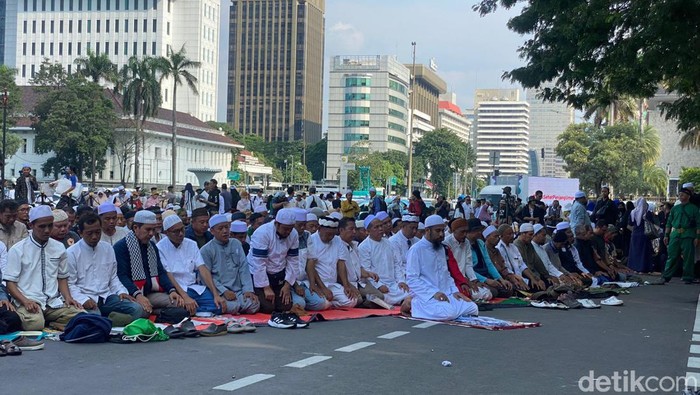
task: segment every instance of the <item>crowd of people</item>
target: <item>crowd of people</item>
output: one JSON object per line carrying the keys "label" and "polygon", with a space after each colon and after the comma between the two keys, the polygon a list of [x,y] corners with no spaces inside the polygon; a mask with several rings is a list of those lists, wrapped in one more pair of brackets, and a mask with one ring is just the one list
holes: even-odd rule
{"label": "crowd of people", "polygon": [[[479,313],[477,301],[528,295],[564,285],[573,289],[626,280],[647,268],[644,254],[651,253],[649,227],[654,218],[643,198],[628,210],[610,199],[606,188],[590,209],[584,192],[578,192],[570,209],[544,205],[540,191],[521,207],[507,189],[495,213],[488,202],[478,202],[472,208],[470,196],[460,196],[455,210],[443,199],[430,211],[415,190],[406,209],[399,213],[371,188],[367,213],[361,211],[351,192],[320,198],[312,186],[305,197],[292,189],[265,198],[260,190],[253,196],[210,180],[201,190],[187,184],[181,193],[153,191],[147,198],[121,187],[96,192],[96,197],[53,207],[49,204],[32,204],[32,194],[19,194],[0,202],[0,274],[5,285],[0,290],[0,334],[23,330],[42,330],[46,325],[60,330],[82,311],[110,318],[119,327],[146,316],[174,324],[192,316],[228,314],[241,317],[227,320],[228,330],[234,333],[253,325],[244,315],[260,312],[270,314],[268,325],[277,328],[299,328],[309,324],[299,317],[309,311],[355,307],[400,307],[401,313],[428,320],[450,320]],[[663,205],[668,211],[656,232],[663,232],[663,246],[667,257],[663,278],[669,281],[682,257],[683,281],[694,283],[695,248],[699,239],[697,196],[687,184],[679,195],[679,205]],[[43,347],[42,342],[22,337],[13,344],[26,351]],[[626,256],[621,221],[631,228]]]}

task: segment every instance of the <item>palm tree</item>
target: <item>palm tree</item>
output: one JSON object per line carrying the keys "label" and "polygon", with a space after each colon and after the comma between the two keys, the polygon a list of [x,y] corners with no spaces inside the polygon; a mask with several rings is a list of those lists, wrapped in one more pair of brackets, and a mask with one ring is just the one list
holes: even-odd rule
{"label": "palm tree", "polygon": [[663,196],[666,192],[668,180],[668,176],[665,169],[659,167],[653,164],[645,164],[643,171],[643,180],[645,185],[650,189],[649,192],[656,196]]}
{"label": "palm tree", "polygon": [[700,127],[696,127],[689,130],[684,133],[681,138],[679,142],[680,147],[684,149],[696,149],[700,148]]}
{"label": "palm tree", "polygon": [[189,70],[201,67],[201,62],[191,60],[186,55],[184,43],[179,52],[174,52],[169,46],[168,50],[167,57],[161,57],[158,61],[161,76],[160,80],[172,78],[173,82],[173,92],[172,96],[173,100],[172,113],[172,139],[171,180],[171,185],[176,186],[177,164],[177,122],[176,117],[177,105],[177,87],[185,82],[195,95],[198,95],[198,90],[196,85],[198,80]]}
{"label": "palm tree", "polygon": [[108,55],[104,53],[97,55],[89,49],[86,57],[78,58],[73,62],[79,67],[79,74],[99,85],[101,79],[108,82],[112,82],[116,79],[117,71],[116,65],[110,60]]}
{"label": "palm tree", "polygon": [[602,94],[600,96],[592,100],[585,106],[584,119],[589,119],[593,116],[593,122],[596,127],[600,127],[606,119],[609,126],[615,123],[627,122],[638,116],[638,105],[636,100],[627,96],[621,96]]}
{"label": "palm tree", "polygon": [[143,137],[143,126],[147,118],[155,116],[162,102],[159,79],[157,78],[158,70],[158,63],[155,58],[147,57],[140,60],[132,55],[127,64],[123,66],[119,73],[120,85],[123,86],[122,104],[125,114],[133,115],[136,125],[135,143],[134,150],[134,187],[138,186],[139,178],[139,153],[140,143],[139,139]]}

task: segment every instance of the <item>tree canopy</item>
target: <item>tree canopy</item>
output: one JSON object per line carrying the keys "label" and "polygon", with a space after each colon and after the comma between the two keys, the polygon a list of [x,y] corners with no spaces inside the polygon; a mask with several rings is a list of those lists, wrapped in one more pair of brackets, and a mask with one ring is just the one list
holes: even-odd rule
{"label": "tree canopy", "polygon": [[474,151],[470,145],[460,140],[454,133],[447,129],[437,129],[433,131],[425,133],[420,141],[415,144],[415,155],[423,159],[423,164],[425,173],[430,175],[430,179],[434,186],[433,192],[445,195],[448,192],[449,186],[453,184],[455,173],[460,174],[468,168],[473,166],[476,160],[476,156]]}
{"label": "tree canopy", "polygon": [[482,0],[473,7],[482,15],[493,13],[499,6],[508,9],[522,5],[520,14],[510,19],[507,25],[509,29],[527,38],[518,50],[526,65],[505,73],[504,77],[527,88],[537,88],[550,81],[556,84],[552,87],[543,89],[544,100],[564,101],[578,109],[585,108],[589,102],[609,103],[624,96],[643,98],[652,97],[661,87],[680,96],[676,101],[661,105],[667,118],[675,120],[682,131],[690,131],[700,127],[700,86],[696,79],[700,71],[700,30],[697,25],[700,15],[700,2],[675,0],[667,1],[642,0],[628,1],[604,0],[598,1],[523,0]]}
{"label": "tree canopy", "polygon": [[[7,116],[6,125],[8,129],[16,123],[15,114],[21,102],[21,91],[15,82],[15,78],[16,70],[8,67],[5,65],[0,65],[0,95],[6,92],[8,93]],[[5,153],[7,158],[14,155],[22,144],[21,138],[8,130],[6,137]],[[4,117],[4,111],[0,111],[0,122],[2,122],[2,117]]]}

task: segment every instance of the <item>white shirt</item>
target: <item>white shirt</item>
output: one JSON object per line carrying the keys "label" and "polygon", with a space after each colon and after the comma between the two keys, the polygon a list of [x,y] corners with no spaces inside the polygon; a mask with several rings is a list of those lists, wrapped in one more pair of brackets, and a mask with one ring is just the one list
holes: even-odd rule
{"label": "white shirt", "polygon": [[260,288],[269,286],[269,282],[267,274],[274,274],[285,271],[285,280],[290,284],[294,284],[296,280],[299,255],[299,244],[297,231],[293,229],[287,238],[281,239],[277,236],[275,227],[276,221],[272,221],[259,227],[252,235],[250,245],[250,250],[247,257],[251,274],[253,278],[254,286]]}
{"label": "white shirt", "polygon": [[346,244],[336,235],[330,242],[326,243],[321,240],[319,232],[315,232],[309,239],[307,248],[308,260],[317,260],[315,267],[320,280],[326,285],[333,283],[338,283],[338,273],[337,269],[339,261],[346,262],[348,253]]}
{"label": "white shirt", "polygon": [[376,273],[379,277],[379,281],[369,280],[377,289],[383,285],[391,285],[406,281],[399,277],[400,269],[397,267],[401,264],[395,258],[392,246],[388,239],[383,238],[379,241],[375,241],[368,237],[358,246],[361,265],[365,270]]}
{"label": "white shirt", "polygon": [[201,295],[207,287],[197,284],[196,274],[200,266],[205,265],[196,242],[188,238],[184,238],[182,243],[177,247],[172,243],[168,237],[164,237],[156,245],[158,249],[161,262],[165,270],[170,273],[181,288],[185,291],[191,288]]}
{"label": "white shirt", "polygon": [[581,260],[577,249],[574,245],[570,245],[569,247],[572,253],[573,258],[576,264],[576,266],[582,273],[586,274],[590,274],[590,273],[584,266]]}
{"label": "white shirt", "polygon": [[398,276],[405,281],[406,275],[406,261],[408,252],[410,247],[418,242],[420,240],[418,238],[414,237],[410,239],[410,246],[409,245],[409,240],[403,234],[401,230],[399,232],[391,236],[389,240],[391,244],[395,255],[395,259],[400,262]]}
{"label": "white shirt", "polygon": [[101,298],[105,299],[111,295],[129,294],[118,278],[117,273],[117,264],[114,250],[109,243],[101,241],[94,248],[90,246],[82,239],[77,243],[66,250],[69,275],[68,283],[71,294],[74,299],[82,304],[91,299],[96,302]]}
{"label": "white shirt", "polygon": [[[63,306],[63,301],[58,288],[58,279],[65,279],[69,278],[66,250],[62,243],[50,238],[46,244],[40,245],[31,235],[12,246],[8,254],[8,263],[6,269],[3,273],[3,280],[16,282],[19,289],[25,297],[39,304],[43,311],[46,307],[59,308]],[[42,249],[44,253],[44,259],[42,263]]]}
{"label": "white shirt", "polygon": [[448,246],[452,252],[454,257],[457,262],[460,271],[468,280],[472,281],[477,280],[477,278],[473,268],[472,251],[470,243],[465,238],[465,242],[461,243],[452,235],[450,235],[445,238],[444,244]]}
{"label": "white shirt", "polygon": [[128,232],[127,228],[117,226],[116,228],[115,226],[115,233],[111,236],[107,235],[104,231],[102,232],[101,241],[105,242],[111,245],[112,246],[122,239],[127,236]]}
{"label": "white shirt", "polygon": [[326,211],[327,207],[322,199],[315,194],[311,194],[306,198],[305,203],[305,208],[309,209],[313,208],[311,204],[315,199],[316,204],[315,207],[319,207],[320,209]]}
{"label": "white shirt", "polygon": [[[310,232],[306,231],[303,231],[303,235],[299,234],[299,247],[298,266],[296,272],[296,278],[297,282],[304,282],[309,287],[308,278],[306,273],[306,269],[308,253],[308,241],[311,236]],[[306,243],[302,243],[302,238],[306,237]]]}
{"label": "white shirt", "polygon": [[1,241],[0,242],[0,273],[4,272],[6,269],[7,265],[7,261],[8,251],[5,244]]}
{"label": "white shirt", "polygon": [[361,268],[359,252],[358,247],[358,243],[353,240],[350,244],[343,242],[347,251],[347,260],[345,261],[347,270],[348,277],[348,281],[352,284],[357,285],[359,284],[364,285],[362,281],[361,274]]}
{"label": "white shirt", "polygon": [[551,262],[547,253],[544,247],[534,242],[534,240],[530,242],[534,246],[535,251],[540,258],[544,265],[550,275],[558,278],[564,274],[556,268]]}
{"label": "white shirt", "polygon": [[250,198],[253,213],[257,207],[266,207],[264,199],[266,197],[262,196],[255,195]]}
{"label": "white shirt", "polygon": [[513,242],[507,245],[501,240],[496,247],[503,258],[507,268],[510,272],[522,277],[523,276],[523,272],[527,267],[519,251]]}
{"label": "white shirt", "polygon": [[428,300],[433,297],[435,293],[442,292],[449,296],[459,292],[455,285],[454,281],[449,273],[447,263],[445,251],[442,247],[435,249],[431,243],[425,239],[421,239],[418,243],[409,250],[408,255],[406,273],[407,284],[411,290],[411,294],[423,299]]}

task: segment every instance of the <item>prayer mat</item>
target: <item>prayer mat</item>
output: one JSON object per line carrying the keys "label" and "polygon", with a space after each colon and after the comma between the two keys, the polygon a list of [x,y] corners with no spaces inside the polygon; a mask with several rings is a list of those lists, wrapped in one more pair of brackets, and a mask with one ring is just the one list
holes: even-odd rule
{"label": "prayer mat", "polygon": [[530,328],[542,326],[540,323],[511,321],[497,319],[483,316],[473,317],[459,317],[455,320],[451,321],[435,321],[416,318],[400,315],[397,317],[404,319],[426,322],[434,322],[434,323],[471,328],[483,329],[493,331],[497,331]]}
{"label": "prayer mat", "polygon": [[[400,311],[397,306],[394,310],[378,309],[363,309],[359,308],[339,309],[331,309],[318,312],[314,312],[308,311],[309,315],[300,317],[305,321],[312,322],[329,321],[355,319],[380,316],[386,316],[399,315]],[[192,320],[195,324],[197,329],[204,328],[210,323],[223,324],[227,318],[245,318],[252,322],[255,326],[266,326],[270,318],[270,314],[257,313],[249,315],[240,315],[236,316],[228,314],[220,315],[212,317],[192,317]]]}
{"label": "prayer mat", "polygon": [[507,308],[526,307],[530,307],[530,302],[522,298],[513,297],[509,298],[494,298],[488,301],[482,301],[478,302],[480,309],[484,306],[491,309],[496,308]]}

